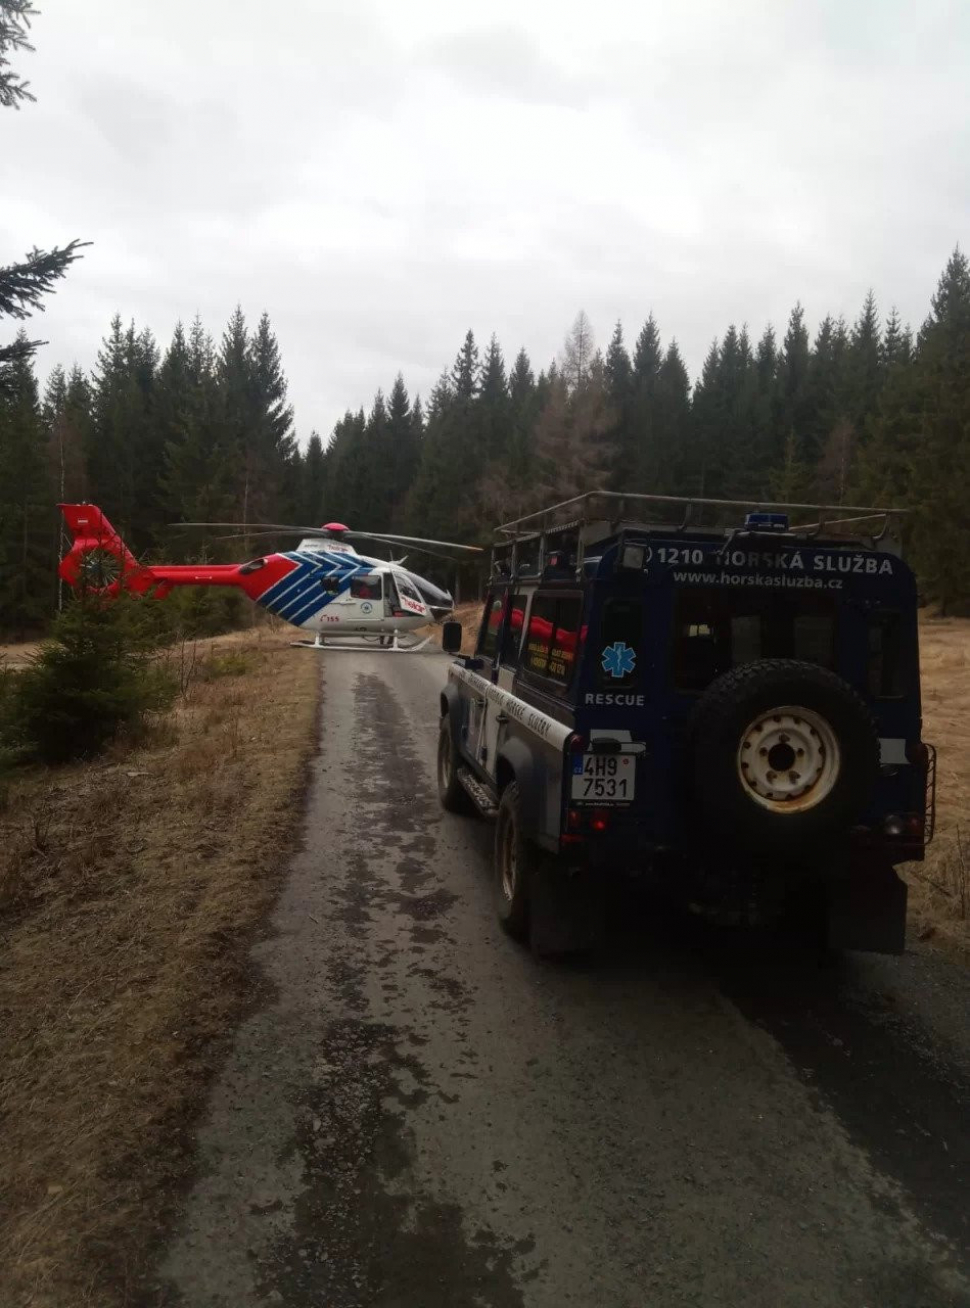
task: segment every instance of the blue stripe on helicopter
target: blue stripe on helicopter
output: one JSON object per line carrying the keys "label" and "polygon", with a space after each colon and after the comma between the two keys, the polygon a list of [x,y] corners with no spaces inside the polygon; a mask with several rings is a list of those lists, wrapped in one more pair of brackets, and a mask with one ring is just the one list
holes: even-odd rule
{"label": "blue stripe on helicopter", "polygon": [[294,552],[283,555],[297,566],[265,591],[259,598],[262,604],[275,607],[288,592],[305,582],[308,577],[316,573],[320,576],[331,575],[339,570],[340,566],[335,558],[305,556]]}
{"label": "blue stripe on helicopter", "polygon": [[[298,590],[287,595],[285,603],[278,608],[278,612],[288,621],[298,625],[314,615],[340,595],[346,592],[354,576],[369,569],[367,565],[357,565],[347,571],[345,564],[340,570],[334,568],[323,570],[317,569],[306,584],[301,584]],[[339,586],[336,592],[323,590],[319,583],[326,577],[339,577]]]}
{"label": "blue stripe on helicopter", "polygon": [[[349,560],[346,556],[334,555],[321,551],[310,555],[297,552],[287,553],[286,556],[298,566],[258,598],[260,603],[288,621],[298,625],[313,616],[340,594],[345,592],[353,576],[370,569],[371,565],[356,562],[348,566]],[[320,583],[325,577],[339,576],[340,584],[337,593],[322,590]]]}

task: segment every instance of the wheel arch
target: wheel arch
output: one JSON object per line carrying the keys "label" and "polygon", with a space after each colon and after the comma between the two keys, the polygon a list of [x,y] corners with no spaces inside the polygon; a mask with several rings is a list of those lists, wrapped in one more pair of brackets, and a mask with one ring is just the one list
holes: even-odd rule
{"label": "wheel arch", "polygon": [[496,787],[499,797],[512,781],[516,782],[519,791],[521,816],[525,833],[531,838],[539,828],[540,796],[535,761],[531,751],[521,739],[513,738],[503,742],[498,752],[496,760]]}

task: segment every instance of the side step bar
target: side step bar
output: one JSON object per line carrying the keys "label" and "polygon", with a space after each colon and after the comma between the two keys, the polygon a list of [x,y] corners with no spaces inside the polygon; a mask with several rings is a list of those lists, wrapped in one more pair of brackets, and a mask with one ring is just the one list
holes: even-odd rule
{"label": "side step bar", "polygon": [[457,771],[457,778],[464,790],[468,793],[475,805],[483,816],[489,818],[494,818],[497,813],[498,809],[488,789],[465,767],[459,767]]}

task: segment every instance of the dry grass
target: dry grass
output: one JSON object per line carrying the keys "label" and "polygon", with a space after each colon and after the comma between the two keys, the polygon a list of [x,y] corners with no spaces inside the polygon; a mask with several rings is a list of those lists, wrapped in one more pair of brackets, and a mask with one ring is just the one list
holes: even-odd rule
{"label": "dry grass", "polygon": [[970,964],[970,620],[928,618],[921,624],[921,653],[923,692],[924,738],[938,747],[937,795],[937,833],[923,865],[915,864],[905,869],[910,885],[910,911],[913,930],[920,939],[928,940]]}
{"label": "dry grass", "polygon": [[52,772],[40,770],[17,781],[0,814],[0,1210],[0,1303],[6,1308],[111,1308],[131,1301],[146,1254],[176,1185],[191,1164],[184,1134],[229,1035],[251,994],[245,945],[270,904],[294,833],[306,763],[314,745],[319,663],[289,649],[284,636],[251,632],[204,642],[205,657],[182,671],[188,687],[177,708],[140,747],[119,746],[109,758]]}
{"label": "dry grass", "polygon": [[[481,622],[482,610],[482,601],[476,601],[456,606],[449,620],[460,621],[463,632],[462,653],[469,654],[474,650]],[[415,634],[421,636],[430,635],[440,646],[442,638],[442,624],[433,624],[420,629]]]}

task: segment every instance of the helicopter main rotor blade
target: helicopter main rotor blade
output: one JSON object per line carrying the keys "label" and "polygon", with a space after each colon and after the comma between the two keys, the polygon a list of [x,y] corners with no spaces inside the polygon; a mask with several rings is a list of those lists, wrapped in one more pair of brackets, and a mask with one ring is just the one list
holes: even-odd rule
{"label": "helicopter main rotor blade", "polygon": [[344,531],[336,532],[320,527],[311,527],[288,524],[229,522],[210,521],[206,522],[182,522],[170,524],[174,529],[194,529],[215,527],[237,529],[244,535],[254,535],[261,531],[290,533],[339,539],[366,539],[389,544],[402,543],[416,547],[424,545],[435,546],[446,549],[475,553],[483,552],[481,547],[454,542],[392,534],[357,531]]}
{"label": "helicopter main rotor blade", "polygon": [[244,534],[254,535],[262,531],[280,533],[278,532],[308,535],[318,535],[329,536],[337,534],[318,527],[307,527],[290,524],[254,523],[248,524],[240,521],[226,522],[208,521],[210,522],[181,522],[169,524],[172,529],[192,529],[213,527],[238,529]]}
{"label": "helicopter main rotor blade", "polygon": [[246,540],[257,540],[261,538],[269,537],[278,538],[282,533],[276,530],[265,530],[261,529],[244,532],[236,532],[228,534],[216,535],[211,536],[210,539],[215,542]]}
{"label": "helicopter main rotor blade", "polygon": [[370,533],[358,531],[349,531],[341,534],[350,539],[357,538],[375,540],[387,543],[403,543],[417,547],[423,545],[442,547],[448,549],[479,553],[483,552],[481,547],[453,542],[399,535],[379,533]]}

